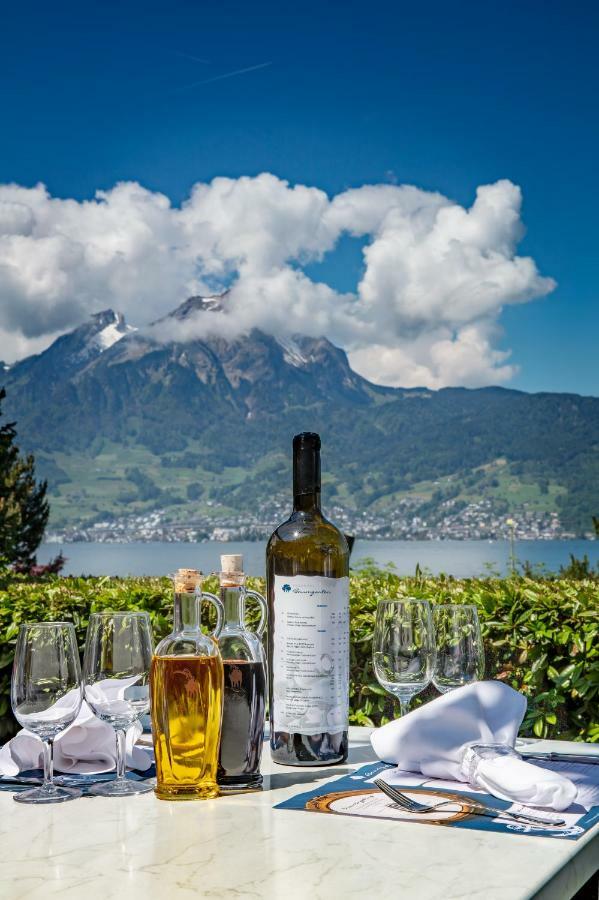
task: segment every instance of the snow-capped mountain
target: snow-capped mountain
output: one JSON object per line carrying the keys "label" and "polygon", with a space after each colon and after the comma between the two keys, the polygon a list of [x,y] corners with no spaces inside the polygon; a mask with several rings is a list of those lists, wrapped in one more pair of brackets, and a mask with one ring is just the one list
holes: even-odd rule
{"label": "snow-capped mountain", "polygon": [[[140,497],[151,497],[144,477],[154,483],[157,504],[181,503],[182,482],[169,482],[169,466],[179,465],[198,493],[205,481],[211,496],[240,510],[288,483],[290,439],[299,430],[321,431],[330,489],[335,484],[339,503],[373,504],[384,498],[391,506],[408,492],[426,506],[443,478],[449,503],[466,503],[455,484],[485,484],[490,496],[509,489],[486,467],[526,485],[531,497],[548,497],[572,522],[583,523],[599,510],[598,452],[599,442],[599,399],[561,394],[530,394],[498,388],[426,390],[385,388],[371,384],[352,370],[344,352],[326,339],[297,335],[278,338],[256,329],[230,340],[213,335],[198,340],[196,322],[222,308],[223,297],[191,297],[150,328],[135,330],[116,311],[104,310],[59,339],[43,352],[16,363],[0,375],[7,394],[2,413],[17,422],[20,447],[36,452],[41,472],[70,483],[76,505],[91,512],[104,509],[102,485],[124,480],[124,472],[133,471]],[[86,494],[85,480],[105,479],[94,494]],[[100,468],[95,460],[103,452]]]}
{"label": "snow-capped mountain", "polygon": [[43,352],[16,363],[4,376],[8,394],[7,406],[19,413],[20,431],[27,433],[31,422],[38,449],[56,448],[68,432],[70,441],[83,444],[99,432],[112,439],[119,439],[133,427],[154,433],[157,410],[189,431],[197,433],[209,422],[229,420],[232,415],[238,420],[279,417],[291,409],[298,410],[328,403],[365,407],[397,393],[391,389],[375,387],[351,370],[345,353],[324,338],[314,339],[299,335],[281,340],[257,330],[230,340],[215,336],[202,339],[168,339],[167,322],[186,323],[220,309],[223,297],[192,297],[149,328],[138,330],[126,323],[122,314],[109,309],[93,315],[87,322],[57,340]]}
{"label": "snow-capped mountain", "polygon": [[128,334],[137,330],[135,327],[126,324],[123,314],[108,310],[103,313],[99,313],[93,318],[97,319],[101,317],[102,321],[108,321],[101,330],[97,331],[90,341],[89,347],[96,347],[101,352],[108,349]]}

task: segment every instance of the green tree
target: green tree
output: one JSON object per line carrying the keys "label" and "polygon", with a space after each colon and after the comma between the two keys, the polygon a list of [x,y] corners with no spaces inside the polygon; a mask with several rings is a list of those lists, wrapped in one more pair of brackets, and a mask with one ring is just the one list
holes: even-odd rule
{"label": "green tree", "polygon": [[[16,434],[15,423],[6,422],[0,425],[0,560],[28,570],[35,562],[35,553],[43,537],[49,514],[49,506],[46,499],[47,481],[37,482],[35,478],[35,463],[32,455],[22,457],[15,443]],[[1,404],[6,395],[5,389],[0,389],[0,419],[2,414]]]}
{"label": "green tree", "polygon": [[197,482],[193,482],[187,485],[186,492],[188,500],[193,501],[200,499],[203,493],[203,488],[201,484]]}

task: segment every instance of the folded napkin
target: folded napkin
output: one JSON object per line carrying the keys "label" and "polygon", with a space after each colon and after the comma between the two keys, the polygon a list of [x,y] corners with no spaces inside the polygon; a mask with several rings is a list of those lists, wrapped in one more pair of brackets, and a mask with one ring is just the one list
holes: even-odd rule
{"label": "folded napkin", "polygon": [[[58,736],[54,743],[54,769],[66,773],[99,774],[112,771],[116,766],[116,745],[115,732],[111,725],[97,718],[84,700],[76,720]],[[0,749],[0,775],[14,776],[23,771],[43,767],[43,752],[40,738],[24,728],[10,741]],[[141,725],[137,721],[127,730],[126,753],[128,767],[144,771],[151,766],[151,758],[147,751],[135,745],[142,731]]]}
{"label": "folded napkin", "polygon": [[567,808],[576,797],[576,789],[572,782],[558,774],[523,761],[516,755],[492,755],[474,760],[470,745],[498,743],[513,748],[526,708],[525,697],[499,681],[484,681],[467,685],[445,694],[373,732],[371,742],[377,756],[383,761],[396,764],[400,771],[419,772],[431,778],[469,782],[495,796],[533,806],[547,806],[559,810]]}
{"label": "folded napkin", "polygon": [[474,786],[502,799],[515,801],[527,806],[536,806],[552,808],[560,811],[568,808],[576,800],[577,788],[570,780],[550,770],[526,762],[515,752],[508,754],[505,747],[495,748],[491,746],[479,749],[475,747],[465,751],[462,767],[467,780]]}

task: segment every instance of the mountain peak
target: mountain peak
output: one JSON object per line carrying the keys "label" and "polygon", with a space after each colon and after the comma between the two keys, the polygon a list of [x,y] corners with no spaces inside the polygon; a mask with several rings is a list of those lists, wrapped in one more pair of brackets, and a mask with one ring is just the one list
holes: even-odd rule
{"label": "mountain peak", "polygon": [[91,314],[90,319],[96,324],[101,327],[104,327],[110,324],[124,323],[124,317],[122,313],[116,312],[110,308]]}
{"label": "mountain peak", "polygon": [[212,295],[205,297],[198,295],[190,297],[184,301],[165,318],[174,318],[180,320],[185,320],[191,315],[197,312],[218,312],[223,310],[223,306],[222,302],[228,292],[226,291],[221,294]]}
{"label": "mountain peak", "polygon": [[90,344],[101,352],[107,349],[120,340],[127,334],[136,331],[135,327],[127,325],[124,314],[109,309],[93,314],[91,318],[94,326]]}

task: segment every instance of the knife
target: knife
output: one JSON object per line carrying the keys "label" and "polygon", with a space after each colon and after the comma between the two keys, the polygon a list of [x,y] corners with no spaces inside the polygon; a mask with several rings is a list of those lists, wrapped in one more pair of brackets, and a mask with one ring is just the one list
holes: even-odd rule
{"label": "knife", "polygon": [[523,758],[532,759],[539,761],[566,762],[578,764],[580,763],[585,764],[599,765],[599,754],[595,755],[588,754],[571,754],[555,752],[543,753],[528,752],[518,751]]}

